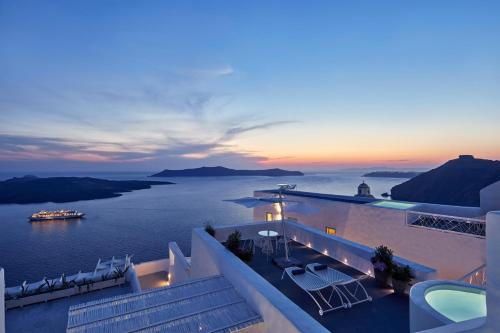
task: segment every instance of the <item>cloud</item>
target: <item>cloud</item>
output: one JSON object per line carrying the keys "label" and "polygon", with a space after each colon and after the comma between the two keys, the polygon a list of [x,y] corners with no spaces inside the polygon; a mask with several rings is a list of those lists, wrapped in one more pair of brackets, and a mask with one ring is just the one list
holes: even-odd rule
{"label": "cloud", "polygon": [[175,71],[181,75],[200,77],[210,78],[214,78],[218,77],[231,75],[235,73],[235,71],[233,67],[229,65],[226,65],[221,67],[204,69],[200,68],[194,68]]}
{"label": "cloud", "polygon": [[225,141],[230,140],[237,136],[247,132],[264,129],[268,129],[273,127],[297,123],[297,121],[275,121],[273,122],[268,122],[266,123],[247,126],[241,126],[233,127],[227,130],[221,140]]}
{"label": "cloud", "polygon": [[158,169],[166,166],[161,163],[180,163],[188,161],[198,161],[202,160],[203,164],[220,164],[231,163],[231,165],[246,165],[258,163],[265,158],[249,152],[241,151],[235,151],[233,147],[222,141],[202,142],[193,139],[185,140],[174,138],[169,138],[163,142],[157,142],[153,148],[145,149],[139,144],[132,144],[128,145],[120,143],[97,141],[80,141],[61,138],[0,134],[0,161],[9,162],[35,161],[40,162],[54,162],[53,167],[59,167],[59,161],[70,161],[106,165],[138,164],[148,168],[152,165],[158,165]]}

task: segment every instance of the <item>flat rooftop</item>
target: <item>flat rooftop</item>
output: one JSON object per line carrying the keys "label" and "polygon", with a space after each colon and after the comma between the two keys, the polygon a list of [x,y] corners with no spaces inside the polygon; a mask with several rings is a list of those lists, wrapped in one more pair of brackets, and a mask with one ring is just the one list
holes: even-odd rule
{"label": "flat rooftop", "polygon": [[[371,203],[376,201],[380,201],[381,199],[363,197],[359,197],[342,195],[329,194],[310,192],[298,191],[292,190],[294,191],[284,191],[281,193],[296,196],[313,198],[334,201],[344,202],[348,203],[361,204]],[[258,190],[254,192],[270,193],[273,194],[277,194],[280,192],[277,190]]]}
{"label": "flat rooftop", "polygon": [[68,311],[70,306],[109,297],[116,296],[123,294],[131,293],[132,291],[128,285],[123,285],[104,289],[87,293],[50,301],[46,303],[39,303],[30,305],[20,308],[10,309],[6,311],[6,332],[26,333],[30,332],[45,333],[51,333],[66,332],[68,320]]}
{"label": "flat rooftop", "polygon": [[[374,300],[355,305],[351,308],[335,310],[320,316],[318,312],[318,307],[307,293],[298,287],[287,275],[281,281],[282,270],[273,264],[270,256],[268,259],[258,248],[249,266],[320,323],[326,328],[333,332],[351,333],[370,332],[392,332],[396,333],[409,332],[409,299],[408,295],[402,296],[393,294],[392,289],[381,289],[376,284],[374,278],[366,277],[362,282],[368,293]],[[313,262],[321,263],[355,277],[360,277],[364,274],[342,263],[298,243],[294,242],[290,247],[292,256],[300,260],[304,265]],[[278,256],[283,255],[279,252]]]}

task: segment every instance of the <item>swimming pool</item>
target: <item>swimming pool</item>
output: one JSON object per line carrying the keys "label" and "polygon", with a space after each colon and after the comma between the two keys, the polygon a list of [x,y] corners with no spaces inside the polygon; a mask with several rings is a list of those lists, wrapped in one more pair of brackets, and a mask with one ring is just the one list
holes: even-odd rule
{"label": "swimming pool", "polygon": [[487,315],[486,296],[486,292],[484,288],[479,287],[456,281],[436,280],[430,280],[418,283],[413,286],[410,291],[410,324],[411,332],[417,332],[441,326],[483,317]]}
{"label": "swimming pool", "polygon": [[370,205],[379,207],[396,209],[403,210],[410,209],[416,206],[417,204],[409,202],[404,202],[388,200],[383,200],[372,203]]}
{"label": "swimming pool", "polygon": [[462,290],[450,289],[446,286],[439,286],[439,289],[430,290],[426,292],[425,299],[432,308],[454,322],[458,322],[480,317],[486,316],[486,296],[484,291],[480,292],[475,289]]}

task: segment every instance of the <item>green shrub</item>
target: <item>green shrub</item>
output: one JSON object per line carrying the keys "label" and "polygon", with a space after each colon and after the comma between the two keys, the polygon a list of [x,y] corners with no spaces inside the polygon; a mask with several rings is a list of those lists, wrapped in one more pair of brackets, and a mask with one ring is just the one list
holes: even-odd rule
{"label": "green shrub", "polygon": [[238,251],[241,239],[241,234],[239,231],[235,231],[229,235],[226,241],[226,246],[231,252],[235,253]]}
{"label": "green shrub", "polygon": [[208,221],[205,225],[205,231],[213,237],[215,237],[215,230]]}
{"label": "green shrub", "polygon": [[413,272],[411,268],[407,265],[403,266],[398,265],[394,265],[392,269],[392,279],[404,282],[409,282],[415,277]]}
{"label": "green shrub", "polygon": [[252,249],[239,249],[237,253],[236,252],[237,256],[243,261],[248,262],[252,261],[253,253]]}
{"label": "green shrub", "polygon": [[377,247],[376,247],[372,257],[370,259],[375,268],[381,271],[391,271],[393,266],[393,251],[389,248],[387,246],[381,245]]}

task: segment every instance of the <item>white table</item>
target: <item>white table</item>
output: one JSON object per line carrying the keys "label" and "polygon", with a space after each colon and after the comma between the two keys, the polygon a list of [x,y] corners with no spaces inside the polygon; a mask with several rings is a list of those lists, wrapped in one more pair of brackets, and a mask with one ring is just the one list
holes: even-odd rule
{"label": "white table", "polygon": [[280,234],[278,232],[271,230],[261,230],[263,231],[259,231],[258,234],[263,237],[276,237]]}
{"label": "white table", "polygon": [[262,237],[262,244],[261,251],[266,254],[266,256],[273,253],[273,249],[272,242],[279,234],[278,232],[271,230],[263,230],[258,232],[258,236]]}

